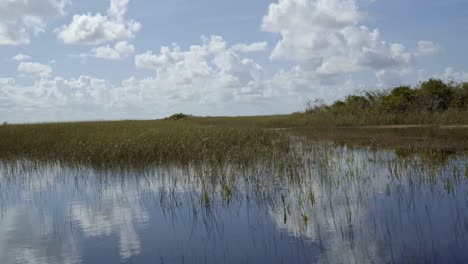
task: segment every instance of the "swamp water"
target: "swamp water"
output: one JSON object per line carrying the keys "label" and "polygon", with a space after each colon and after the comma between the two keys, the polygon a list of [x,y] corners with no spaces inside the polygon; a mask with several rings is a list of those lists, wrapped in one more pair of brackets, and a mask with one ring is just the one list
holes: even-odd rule
{"label": "swamp water", "polygon": [[84,167],[67,167],[56,163],[40,164],[24,161],[0,163],[0,263],[288,263],[468,263],[468,159],[466,155],[408,154],[390,150],[355,149],[325,145],[319,145],[304,153],[301,162],[286,162],[278,166],[262,165],[247,168],[227,165],[219,166],[198,165],[157,167],[143,170],[95,170]]}

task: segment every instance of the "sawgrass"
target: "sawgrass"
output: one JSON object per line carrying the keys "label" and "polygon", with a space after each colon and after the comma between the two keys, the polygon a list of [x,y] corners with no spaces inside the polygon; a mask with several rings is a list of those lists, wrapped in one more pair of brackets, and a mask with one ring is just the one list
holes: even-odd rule
{"label": "sawgrass", "polygon": [[4,159],[27,159],[85,163],[98,166],[119,165],[131,165],[140,166],[160,164],[202,162],[220,163],[227,162],[242,164],[250,163],[260,159],[271,159],[279,153],[287,153],[289,148],[288,140],[285,136],[275,132],[256,128],[233,128],[217,126],[201,126],[187,122],[169,121],[122,121],[114,122],[63,123],[55,124],[17,125],[0,126],[0,157]]}
{"label": "sawgrass", "polygon": [[290,162],[300,154],[294,150],[298,140],[305,144],[309,141],[332,141],[339,144],[380,147],[462,150],[468,150],[468,128],[408,127],[326,127],[303,126],[293,120],[304,117],[298,114],[289,116],[251,117],[217,117],[205,118],[188,116],[178,119],[142,121],[88,122],[45,124],[11,125],[0,126],[0,160],[15,160],[22,159],[44,161],[56,161],[108,167],[113,166],[139,166],[166,165],[171,163],[184,164],[199,163],[248,165],[263,162],[282,164]]}

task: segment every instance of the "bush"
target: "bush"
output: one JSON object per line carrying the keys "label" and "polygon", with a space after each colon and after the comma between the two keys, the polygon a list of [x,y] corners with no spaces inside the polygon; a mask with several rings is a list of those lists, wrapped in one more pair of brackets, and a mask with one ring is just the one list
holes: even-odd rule
{"label": "bush", "polygon": [[400,86],[387,91],[367,92],[362,95],[352,95],[348,96],[342,101],[337,101],[330,105],[321,103],[309,104],[305,112],[311,121],[315,121],[320,120],[320,123],[324,123],[332,125],[365,125],[402,124],[461,123],[465,124],[468,123],[468,83],[446,83],[440,80],[431,79],[421,83],[418,87]]}
{"label": "bush", "polygon": [[380,112],[385,112],[389,113],[400,114],[419,108],[415,105],[414,100],[416,100],[417,95],[415,91],[408,86],[399,86],[401,87],[394,88],[389,95],[383,96],[382,100],[379,107]]}
{"label": "bush", "polygon": [[165,120],[179,120],[184,119],[190,117],[191,117],[191,115],[187,115],[182,113],[176,113],[178,114],[174,114],[169,117],[166,117]]}
{"label": "bush", "polygon": [[449,107],[454,95],[454,88],[440,80],[431,79],[422,83],[419,91],[420,97],[424,106],[427,111],[431,112],[435,111],[440,112],[446,111]]}

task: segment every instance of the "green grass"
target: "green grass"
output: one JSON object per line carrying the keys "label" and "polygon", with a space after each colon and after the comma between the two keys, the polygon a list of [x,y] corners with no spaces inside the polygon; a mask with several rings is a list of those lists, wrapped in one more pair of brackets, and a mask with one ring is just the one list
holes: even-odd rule
{"label": "green grass", "polygon": [[42,161],[57,161],[75,164],[88,164],[98,167],[121,166],[139,166],[166,165],[172,163],[185,164],[198,163],[251,165],[265,162],[281,164],[293,162],[295,156],[302,155],[295,150],[295,142],[299,140],[307,145],[312,141],[332,141],[339,144],[381,147],[431,149],[457,150],[468,151],[468,128],[411,127],[407,128],[353,127],[319,126],[309,125],[306,113],[289,115],[242,117],[200,117],[184,116],[180,118],[171,118],[164,120],[66,123],[45,124],[11,125],[0,126],[0,159],[9,160],[24,159]]}
{"label": "green grass", "polygon": [[242,164],[247,164],[262,159],[271,159],[279,153],[287,153],[289,148],[288,138],[276,132],[255,128],[237,128],[217,126],[202,126],[188,122],[180,121],[123,121],[119,122],[102,122],[20,125],[0,126],[0,157],[4,159],[22,159],[49,160],[77,162],[90,164],[98,166],[117,165],[150,165],[172,163],[210,162],[219,163],[228,162]]}

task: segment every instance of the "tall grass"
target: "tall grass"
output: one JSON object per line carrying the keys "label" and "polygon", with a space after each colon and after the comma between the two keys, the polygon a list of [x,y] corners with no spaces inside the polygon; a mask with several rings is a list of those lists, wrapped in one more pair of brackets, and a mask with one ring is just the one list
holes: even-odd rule
{"label": "tall grass", "polygon": [[464,150],[468,150],[468,129],[464,128],[441,129],[428,127],[391,129],[383,128],[358,128],[316,127],[294,128],[284,130],[266,129],[264,123],[256,123],[262,117],[236,118],[201,118],[189,117],[182,120],[136,121],[72,123],[49,124],[11,125],[0,126],[0,159],[13,160],[22,159],[90,164],[94,166],[145,166],[174,163],[185,164],[193,163],[230,164],[250,165],[261,162],[276,163],[292,162],[298,154],[294,146],[298,144],[310,144],[305,141],[311,139],[315,141],[328,140],[349,145],[361,145],[383,147]]}
{"label": "tall grass", "polygon": [[98,166],[117,165],[148,165],[175,162],[179,163],[202,162],[222,163],[227,162],[242,164],[247,164],[262,159],[273,159],[275,155],[288,152],[289,146],[287,137],[276,132],[253,128],[236,128],[200,126],[188,122],[166,121],[124,121],[116,122],[70,123],[26,125],[9,125],[0,127],[0,157],[4,159],[25,159],[65,161],[86,163]]}

